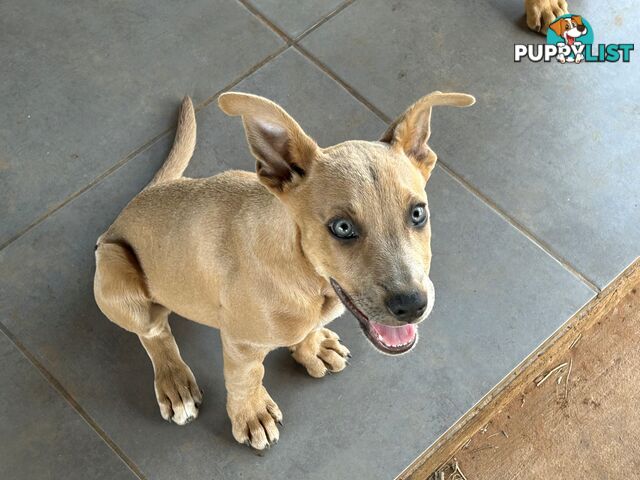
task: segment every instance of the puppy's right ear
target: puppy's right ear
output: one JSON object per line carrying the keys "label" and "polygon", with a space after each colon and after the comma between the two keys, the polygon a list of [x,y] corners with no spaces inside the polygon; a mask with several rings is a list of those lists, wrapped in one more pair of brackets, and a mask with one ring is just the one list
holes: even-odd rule
{"label": "puppy's right ear", "polygon": [[218,102],[221,109],[229,115],[242,117],[247,140],[251,151],[257,160],[256,170],[261,182],[275,193],[283,192],[295,186],[304,178],[307,170],[318,149],[317,145],[302,129],[295,120],[284,111],[280,106],[269,100],[259,96],[242,93],[231,92],[220,95]]}

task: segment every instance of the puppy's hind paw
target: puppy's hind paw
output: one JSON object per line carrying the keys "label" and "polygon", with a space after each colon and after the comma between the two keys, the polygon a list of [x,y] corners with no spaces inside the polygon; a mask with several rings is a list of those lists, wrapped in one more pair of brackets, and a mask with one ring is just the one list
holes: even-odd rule
{"label": "puppy's hind paw", "polygon": [[549,24],[558,17],[564,14],[568,13],[568,6],[566,0],[525,0],[525,7],[528,27],[532,30],[546,35]]}
{"label": "puppy's hind paw", "polygon": [[328,329],[324,328],[309,334],[303,341],[292,348],[292,355],[295,360],[306,368],[310,376],[317,378],[323,377],[328,373],[335,373],[343,370],[348,365],[348,359],[351,356],[349,350],[340,341],[338,335]]}

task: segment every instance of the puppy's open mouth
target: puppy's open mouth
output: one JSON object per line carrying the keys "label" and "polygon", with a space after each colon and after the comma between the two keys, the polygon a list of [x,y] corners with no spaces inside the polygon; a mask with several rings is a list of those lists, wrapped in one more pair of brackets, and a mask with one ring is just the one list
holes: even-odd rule
{"label": "puppy's open mouth", "polygon": [[365,335],[374,346],[381,351],[388,354],[393,355],[402,354],[412,349],[418,339],[417,326],[413,324],[408,324],[396,327],[385,325],[372,321],[360,310],[356,306],[349,296],[333,278],[330,278],[331,285],[342,302],[345,306],[357,319]]}

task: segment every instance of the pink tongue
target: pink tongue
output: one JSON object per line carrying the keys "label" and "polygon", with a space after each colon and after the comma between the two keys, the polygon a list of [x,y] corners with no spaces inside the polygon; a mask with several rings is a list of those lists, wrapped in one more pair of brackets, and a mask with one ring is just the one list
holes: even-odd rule
{"label": "pink tongue", "polygon": [[398,327],[388,326],[373,322],[371,322],[371,326],[385,345],[395,347],[411,343],[415,338],[417,329],[416,325],[410,324]]}

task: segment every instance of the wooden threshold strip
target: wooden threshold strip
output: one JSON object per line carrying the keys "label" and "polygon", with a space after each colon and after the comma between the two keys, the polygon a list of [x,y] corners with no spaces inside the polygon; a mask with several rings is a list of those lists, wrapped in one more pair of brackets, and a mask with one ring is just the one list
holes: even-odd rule
{"label": "wooden threshold strip", "polygon": [[398,480],[426,480],[436,471],[451,461],[459,449],[463,447],[473,435],[481,429],[512,400],[522,394],[527,386],[534,381],[541,371],[547,371],[554,366],[570,347],[576,336],[587,330],[601,320],[615,304],[628,293],[632,287],[640,281],[640,256],[608,286],[574,315],[535,351],[531,354],[469,411],[464,415],[397,477]]}

